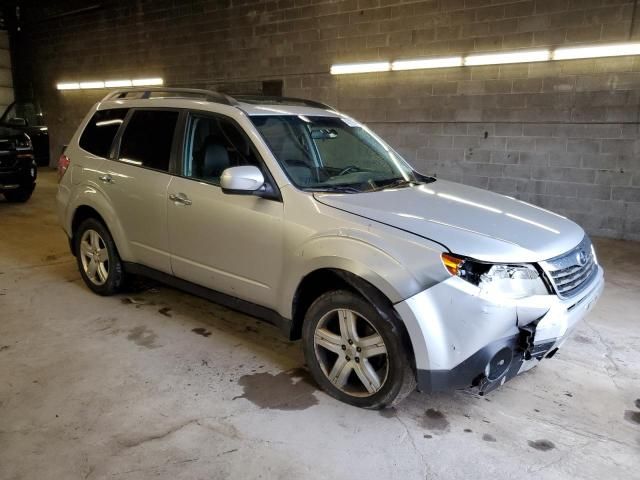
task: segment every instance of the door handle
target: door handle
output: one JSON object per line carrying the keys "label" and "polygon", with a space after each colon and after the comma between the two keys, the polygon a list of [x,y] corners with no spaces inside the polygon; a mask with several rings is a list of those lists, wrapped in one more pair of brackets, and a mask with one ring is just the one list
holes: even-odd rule
{"label": "door handle", "polygon": [[114,183],[113,180],[112,176],[108,174],[107,174],[100,176],[98,179],[104,183]]}
{"label": "door handle", "polygon": [[186,195],[182,193],[177,193],[179,194],[170,194],[169,197],[170,200],[177,204],[180,204],[188,206],[192,204],[192,202]]}

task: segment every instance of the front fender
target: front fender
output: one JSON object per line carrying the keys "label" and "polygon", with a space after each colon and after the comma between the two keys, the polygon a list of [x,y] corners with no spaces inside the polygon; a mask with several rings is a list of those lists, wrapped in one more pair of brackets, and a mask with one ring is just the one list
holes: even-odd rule
{"label": "front fender", "polygon": [[283,277],[284,283],[279,304],[280,313],[289,319],[292,315],[292,299],[301,281],[309,274],[320,269],[335,269],[349,272],[365,280],[377,288],[393,303],[401,301],[423,287],[411,272],[395,257],[363,239],[348,235],[343,231],[339,232],[312,238],[295,249],[290,256],[291,261],[286,265]]}

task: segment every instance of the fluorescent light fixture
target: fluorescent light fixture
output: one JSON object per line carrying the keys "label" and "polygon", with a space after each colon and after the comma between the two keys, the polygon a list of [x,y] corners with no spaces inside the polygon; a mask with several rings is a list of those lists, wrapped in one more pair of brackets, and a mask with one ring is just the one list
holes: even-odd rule
{"label": "fluorescent light fixture", "polygon": [[145,78],[143,79],[137,79],[131,80],[127,79],[103,81],[74,82],[64,83],[58,83],[56,86],[58,90],[98,89],[123,87],[142,86],[152,86],[163,85],[163,78]]}
{"label": "fluorescent light fixture", "polygon": [[455,57],[430,58],[407,60],[402,60],[394,61],[391,65],[392,70],[397,71],[405,70],[422,69],[441,68],[462,66],[463,62],[463,58],[459,56]]}
{"label": "fluorescent light fixture", "polygon": [[578,59],[623,56],[640,55],[640,42],[556,48],[553,52],[547,49],[499,52],[469,55],[465,57],[438,57],[417,59],[399,60],[391,62],[353,63],[349,64],[339,64],[331,66],[331,74],[337,75],[342,74],[347,74],[420,69],[449,68],[447,67],[508,64]]}
{"label": "fluorescent light fixture", "polygon": [[81,90],[82,89],[100,89],[105,87],[105,86],[104,82],[100,81],[93,81],[89,82],[80,82],[79,86]]}
{"label": "fluorescent light fixture", "polygon": [[371,63],[362,63],[344,64],[332,65],[330,71],[332,75],[347,74],[362,73],[383,72],[388,71],[392,68],[390,62],[375,62]]}
{"label": "fluorescent light fixture", "polygon": [[161,78],[147,78],[145,79],[133,79],[132,81],[132,85],[135,86],[152,86],[163,85],[163,79]]}
{"label": "fluorescent light fixture", "polygon": [[105,81],[105,87],[109,88],[120,87],[131,87],[132,85],[132,81],[130,80],[111,80],[109,81]]}
{"label": "fluorescent light fixture", "polygon": [[536,50],[534,51],[519,51],[502,53],[480,54],[468,55],[464,60],[464,65],[468,66],[489,65],[501,64],[522,63],[547,61],[550,60],[551,54],[549,50]]}
{"label": "fluorescent light fixture", "polygon": [[604,57],[635,55],[640,55],[640,43],[626,43],[624,44],[616,44],[589,46],[561,48],[557,48],[553,53],[553,60],[559,60],[578,59]]}
{"label": "fluorescent light fixture", "polygon": [[75,90],[80,88],[79,83],[75,82],[76,83],[58,83],[57,85],[57,89],[60,90]]}

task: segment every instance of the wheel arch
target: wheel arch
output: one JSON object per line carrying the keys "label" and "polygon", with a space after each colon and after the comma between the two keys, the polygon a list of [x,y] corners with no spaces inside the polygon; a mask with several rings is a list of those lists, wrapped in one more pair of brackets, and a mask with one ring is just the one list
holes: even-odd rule
{"label": "wheel arch", "polygon": [[126,238],[115,213],[106,199],[100,195],[95,195],[95,190],[91,189],[93,194],[89,199],[85,195],[84,201],[79,201],[73,209],[67,223],[69,227],[68,231],[70,244],[73,254],[75,255],[75,233],[81,222],[88,218],[95,218],[103,223],[113,238],[120,257],[124,260],[131,260],[131,254],[127,247]]}
{"label": "wheel arch", "polygon": [[378,310],[384,317],[390,313],[395,315],[398,324],[402,330],[401,334],[403,341],[415,370],[415,358],[411,341],[406,326],[396,311],[392,302],[384,292],[365,279],[349,271],[337,268],[321,268],[311,272],[304,277],[298,286],[293,299],[292,312],[291,340],[301,339],[305,314],[313,302],[321,295],[331,290],[343,289],[351,291],[361,296]]}
{"label": "wheel arch", "polygon": [[107,225],[104,219],[97,210],[90,206],[86,205],[80,205],[74,212],[71,222],[71,231],[70,245],[72,253],[75,257],[78,254],[75,250],[75,235],[78,228],[82,222],[89,218],[93,218],[99,221],[105,225]]}

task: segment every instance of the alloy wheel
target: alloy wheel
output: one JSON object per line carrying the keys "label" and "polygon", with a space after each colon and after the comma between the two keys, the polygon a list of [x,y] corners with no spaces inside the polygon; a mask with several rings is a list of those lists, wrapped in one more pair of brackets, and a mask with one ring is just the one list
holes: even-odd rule
{"label": "alloy wheel", "polygon": [[107,281],[109,274],[109,256],[106,244],[104,240],[97,231],[88,228],[82,235],[80,243],[80,253],[82,265],[85,274],[90,281],[96,285],[103,285]]}
{"label": "alloy wheel", "polygon": [[363,316],[357,312],[350,309],[343,308],[330,311],[321,318],[316,327],[314,335],[314,349],[316,358],[324,374],[335,387],[351,396],[366,397],[373,395],[383,387],[389,372],[389,364],[387,350],[383,338],[371,323]]}

